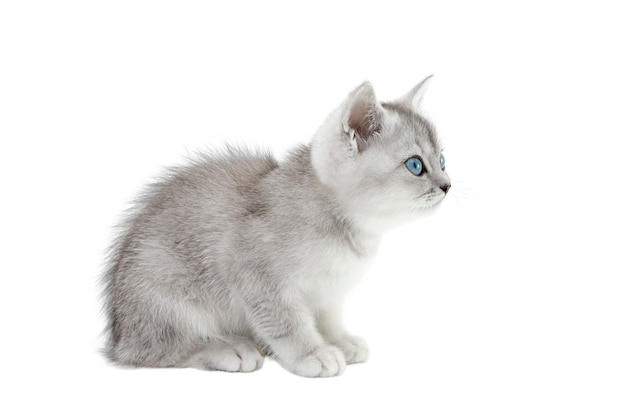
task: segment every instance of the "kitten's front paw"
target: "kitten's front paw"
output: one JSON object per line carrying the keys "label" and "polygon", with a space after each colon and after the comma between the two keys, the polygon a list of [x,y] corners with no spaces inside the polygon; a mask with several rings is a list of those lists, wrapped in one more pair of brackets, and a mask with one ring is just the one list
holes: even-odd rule
{"label": "kitten's front paw", "polygon": [[369,350],[367,342],[363,339],[359,337],[355,336],[348,336],[343,339],[336,344],[341,350],[344,354],[347,364],[352,364],[365,362],[368,358],[369,354]]}
{"label": "kitten's front paw", "polygon": [[331,346],[321,346],[310,354],[302,358],[291,367],[291,371],[298,375],[308,377],[327,377],[336,376],[340,374],[345,370],[346,362],[344,355],[341,350]]}

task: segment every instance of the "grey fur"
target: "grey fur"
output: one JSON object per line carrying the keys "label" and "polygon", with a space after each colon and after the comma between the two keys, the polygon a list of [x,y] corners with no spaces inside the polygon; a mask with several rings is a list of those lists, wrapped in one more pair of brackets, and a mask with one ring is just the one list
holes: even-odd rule
{"label": "grey fur", "polygon": [[[194,367],[202,369],[246,372],[261,368],[264,355],[270,355],[288,370],[302,376],[333,376],[341,373],[347,364],[366,361],[368,353],[366,342],[348,334],[341,324],[342,298],[374,256],[381,233],[388,228],[426,212],[443,200],[445,193],[440,187],[449,183],[448,175],[438,167],[440,148],[432,125],[417,113],[426,82],[422,82],[401,100],[383,105],[376,101],[371,84],[363,83],[330,115],[310,144],[294,149],[280,165],[270,154],[233,148],[204,155],[188,165],[172,170],[160,181],[148,188],[136,203],[112,249],[107,271],[103,277],[105,306],[108,318],[106,356],[118,364],[153,367]],[[416,178],[404,166],[404,161],[415,154],[421,157],[428,172]]]}

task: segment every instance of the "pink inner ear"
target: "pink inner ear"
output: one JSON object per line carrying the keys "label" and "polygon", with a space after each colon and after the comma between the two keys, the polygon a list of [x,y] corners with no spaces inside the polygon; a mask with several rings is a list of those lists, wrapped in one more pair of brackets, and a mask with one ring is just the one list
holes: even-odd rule
{"label": "pink inner ear", "polygon": [[362,139],[367,138],[372,132],[372,125],[374,121],[374,118],[372,114],[370,114],[371,110],[370,106],[366,103],[360,102],[353,107],[349,117],[349,127],[355,131],[358,136]]}
{"label": "pink inner ear", "polygon": [[376,104],[375,100],[370,101],[364,100],[356,102],[352,107],[349,116],[348,123],[349,127],[355,132],[359,152],[363,151],[367,147],[367,143],[373,134],[381,132],[380,114],[377,113]]}
{"label": "pink inner ear", "polygon": [[343,126],[346,132],[350,131],[354,133],[354,138],[356,141],[359,152],[364,150],[367,146],[367,143],[371,138],[373,134],[381,131],[382,122],[377,103],[371,84],[365,82],[354,91],[349,97],[348,106],[344,115]]}

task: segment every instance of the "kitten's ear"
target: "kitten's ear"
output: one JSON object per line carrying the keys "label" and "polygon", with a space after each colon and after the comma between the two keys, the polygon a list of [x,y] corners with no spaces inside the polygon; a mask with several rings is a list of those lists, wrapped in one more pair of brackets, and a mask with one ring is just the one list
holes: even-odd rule
{"label": "kitten's ear", "polygon": [[432,80],[433,74],[424,79],[400,100],[410,109],[417,113],[421,105],[422,100]]}
{"label": "kitten's ear", "polygon": [[349,95],[344,111],[342,120],[344,132],[348,135],[351,146],[361,152],[366,149],[369,141],[373,136],[380,133],[382,126],[382,110],[376,99],[372,84],[366,81],[359,86]]}

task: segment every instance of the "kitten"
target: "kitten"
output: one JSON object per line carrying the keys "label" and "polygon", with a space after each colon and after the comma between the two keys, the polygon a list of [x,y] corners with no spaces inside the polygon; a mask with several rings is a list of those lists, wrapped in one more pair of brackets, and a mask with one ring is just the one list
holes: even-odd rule
{"label": "kitten", "polygon": [[205,155],[189,165],[171,170],[160,182],[149,187],[138,202],[113,247],[104,280],[105,307],[108,317],[106,356],[118,364],[152,367],[187,367],[235,372],[259,370],[267,354],[295,374],[310,377],[341,375],[347,364],[363,362],[369,357],[367,343],[345,331],[341,321],[342,298],[373,259],[381,233],[395,225],[419,216],[439,204],[451,187],[434,128],[418,111],[429,80],[429,76],[402,98],[390,103],[378,103],[371,85],[363,82],[324,122],[309,145],[299,146],[280,164],[269,154],[229,148],[224,152]]}

